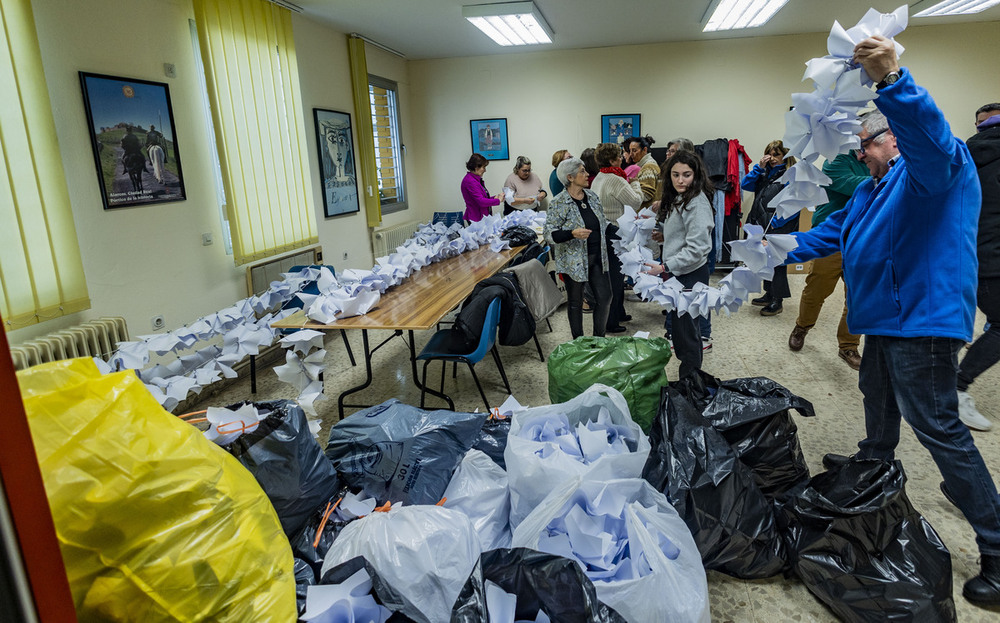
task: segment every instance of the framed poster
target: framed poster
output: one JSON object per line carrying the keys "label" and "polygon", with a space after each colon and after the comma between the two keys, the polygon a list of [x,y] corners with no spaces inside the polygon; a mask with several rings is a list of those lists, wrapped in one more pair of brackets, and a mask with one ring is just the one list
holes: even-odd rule
{"label": "framed poster", "polygon": [[488,160],[509,160],[509,149],[507,123],[507,118],[498,118],[494,119],[483,119],[471,120],[472,152],[481,154]]}
{"label": "framed poster", "polygon": [[90,134],[104,207],[108,209],[185,200],[186,196],[168,86],[164,83],[79,72]]}
{"label": "framed poster", "polygon": [[360,212],[360,205],[355,162],[355,154],[352,139],[352,127],[349,113],[313,108],[319,159],[321,186],[323,193],[325,218]]}
{"label": "framed poster", "polygon": [[632,136],[641,136],[640,114],[609,114],[602,115],[601,122],[602,137],[601,142],[606,143],[616,143],[620,145],[628,138]]}

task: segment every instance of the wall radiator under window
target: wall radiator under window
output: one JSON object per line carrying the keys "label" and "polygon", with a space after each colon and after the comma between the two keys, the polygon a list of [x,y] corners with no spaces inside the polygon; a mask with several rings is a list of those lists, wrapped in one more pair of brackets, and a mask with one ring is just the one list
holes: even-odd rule
{"label": "wall radiator under window", "polygon": [[107,361],[115,351],[117,343],[129,339],[125,318],[120,317],[102,317],[30,340],[9,349],[16,369],[20,370],[43,363],[79,357],[96,357]]}
{"label": "wall radiator under window", "polygon": [[421,223],[414,221],[388,227],[374,229],[372,233],[372,246],[375,258],[383,257],[394,252],[396,248],[402,244],[415,234],[420,224]]}

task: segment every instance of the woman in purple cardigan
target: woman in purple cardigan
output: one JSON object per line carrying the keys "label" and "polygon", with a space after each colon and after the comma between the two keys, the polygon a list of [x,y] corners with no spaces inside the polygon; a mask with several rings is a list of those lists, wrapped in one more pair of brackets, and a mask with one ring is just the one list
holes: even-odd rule
{"label": "woman in purple cardigan", "polygon": [[470,223],[479,221],[490,213],[490,208],[500,204],[503,200],[503,193],[490,197],[482,177],[489,163],[485,157],[478,153],[473,153],[466,165],[468,171],[461,184],[461,190],[466,206],[464,217],[465,221]]}

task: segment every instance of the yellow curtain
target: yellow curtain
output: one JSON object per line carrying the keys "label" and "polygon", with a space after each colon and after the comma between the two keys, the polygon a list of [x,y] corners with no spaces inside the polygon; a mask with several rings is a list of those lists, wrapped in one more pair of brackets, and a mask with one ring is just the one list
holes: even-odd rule
{"label": "yellow curtain", "polygon": [[0,178],[0,294],[6,328],[12,329],[87,309],[90,305],[79,247],[46,84],[33,17],[29,0],[3,0],[0,7],[0,85],[4,85],[0,101],[0,144],[4,165]]}
{"label": "yellow curtain", "polygon": [[368,227],[377,227],[381,222],[381,203],[378,191],[378,184],[376,170],[376,161],[372,122],[372,114],[364,40],[355,36],[349,36],[348,42],[355,111],[358,125],[358,160],[364,185],[362,192],[364,198]]}
{"label": "yellow curtain", "polygon": [[235,263],[239,265],[318,242],[310,183],[306,166],[308,160],[290,12],[263,0],[194,0],[194,6],[220,159],[229,220],[232,231]]}

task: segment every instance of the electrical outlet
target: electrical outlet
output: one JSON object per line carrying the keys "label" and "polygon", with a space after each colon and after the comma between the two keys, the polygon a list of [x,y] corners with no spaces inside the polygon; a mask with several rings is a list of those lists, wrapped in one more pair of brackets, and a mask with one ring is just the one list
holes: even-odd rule
{"label": "electrical outlet", "polygon": [[344,251],[346,252],[343,252],[343,260],[348,260],[348,252]]}
{"label": "electrical outlet", "polygon": [[164,63],[163,65],[164,73],[165,77],[170,78],[176,78],[176,69],[174,63]]}
{"label": "electrical outlet", "polygon": [[214,242],[214,238],[212,233],[203,233],[202,238],[202,242],[203,246],[211,246]]}
{"label": "electrical outlet", "polygon": [[153,330],[161,330],[165,328],[165,319],[163,315],[157,315],[151,318],[151,325]]}

